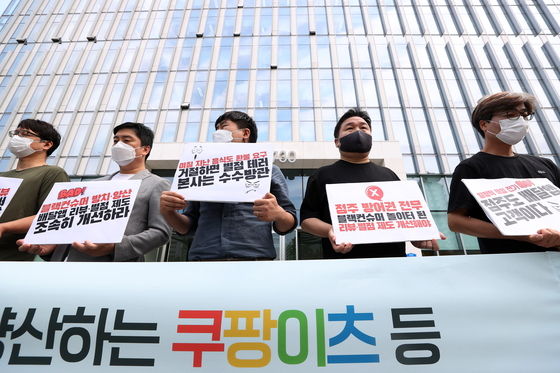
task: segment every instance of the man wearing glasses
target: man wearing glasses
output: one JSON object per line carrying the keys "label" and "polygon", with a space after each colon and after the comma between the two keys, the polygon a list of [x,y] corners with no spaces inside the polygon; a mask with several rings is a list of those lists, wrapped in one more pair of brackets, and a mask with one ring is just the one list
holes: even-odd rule
{"label": "man wearing glasses", "polygon": [[502,92],[481,98],[473,112],[471,118],[472,125],[485,139],[484,147],[481,152],[461,162],[454,171],[450,189],[448,212],[448,227],[453,231],[477,237],[481,253],[510,253],[544,251],[556,248],[560,243],[560,232],[546,228],[541,229],[535,234],[528,236],[503,236],[491,222],[461,180],[466,179],[535,178],[548,178],[555,186],[560,186],[560,170],[551,160],[534,156],[514,153],[513,146],[523,140],[528,131],[528,123],[533,117],[535,106],[535,98],[527,93]]}
{"label": "man wearing glasses", "polygon": [[48,166],[45,160],[59,147],[61,136],[51,124],[36,119],[24,119],[18,126],[16,130],[8,132],[11,138],[8,145],[10,152],[18,158],[16,169],[0,173],[1,177],[19,178],[23,180],[18,190],[0,218],[0,260],[33,260],[35,255],[25,252],[18,251],[17,240],[23,238],[30,227],[35,216],[55,182],[66,182],[70,181],[68,176],[62,168],[55,166]]}

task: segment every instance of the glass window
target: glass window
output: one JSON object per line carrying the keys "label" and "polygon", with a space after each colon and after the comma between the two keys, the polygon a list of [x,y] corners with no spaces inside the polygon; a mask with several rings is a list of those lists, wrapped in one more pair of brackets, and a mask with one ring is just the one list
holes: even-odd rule
{"label": "glass window", "polygon": [[278,48],[278,68],[291,68],[291,48],[290,37],[279,37],[278,39],[279,43]]}
{"label": "glass window", "polygon": [[299,7],[295,9],[297,10],[297,13],[296,17],[297,33],[299,35],[308,35],[309,33],[309,18],[307,8],[303,7]]}
{"label": "glass window", "polygon": [[272,8],[262,8],[261,10],[260,27],[260,35],[271,35],[272,23]]}
{"label": "glass window", "polygon": [[95,110],[98,106],[100,99],[104,89],[105,83],[107,78],[107,74],[98,74],[97,80],[95,80],[95,75],[92,81],[96,81],[92,91],[88,99],[87,100],[86,111],[91,111]]}
{"label": "glass window", "polygon": [[171,62],[171,60],[173,57],[175,48],[177,44],[177,39],[169,39],[167,40],[166,40],[164,48],[161,56],[160,63],[158,67],[158,71],[165,71],[169,70]]}
{"label": "glass window", "polygon": [[299,97],[299,107],[313,107],[313,84],[312,79],[311,70],[299,70],[298,73]]}
{"label": "glass window", "polygon": [[193,47],[195,43],[195,39],[185,39],[184,42],[180,57],[178,66],[178,70],[188,70],[190,66],[190,63],[193,51]]}
{"label": "glass window", "polygon": [[326,11],[324,7],[315,7],[314,12],[315,12],[316,34],[319,35],[327,35],[328,33]]}
{"label": "glass window", "polygon": [[144,28],[148,19],[149,12],[138,12],[138,17],[131,36],[132,39],[141,39],[142,37]]}
{"label": "glass window", "polygon": [[139,73],[136,77],[130,96],[127,107],[127,110],[137,110],[140,106],[144,85],[146,81],[147,75],[146,73]]}
{"label": "glass window", "polygon": [[201,73],[200,71],[196,73],[195,82],[193,89],[192,97],[190,103],[190,108],[202,108],[203,100],[207,82],[208,73],[203,71]]}
{"label": "glass window", "polygon": [[[227,9],[225,13],[225,16],[223,20],[223,26],[222,35],[225,36],[232,36],[234,33],[236,14],[237,10],[235,9]],[[215,12],[215,16],[217,19],[217,11],[213,11],[211,12]]]}
{"label": "glass window", "polygon": [[148,109],[159,109],[161,105],[161,102],[167,76],[167,73],[157,73],[156,78],[151,90],[151,93],[148,105]]}
{"label": "glass window", "polygon": [[319,74],[320,81],[319,81],[321,100],[321,106],[326,107],[335,107],[335,99],[333,81],[332,70],[320,69]]}
{"label": "glass window", "polygon": [[177,127],[177,124],[179,116],[179,110],[168,110],[165,119],[165,123],[161,139],[161,142],[171,142],[175,141],[175,135]]}
{"label": "glass window", "polygon": [[277,107],[291,107],[291,70],[278,70],[278,76]]}
{"label": "glass window", "polygon": [[290,25],[290,8],[279,8],[278,34],[279,35],[289,35],[291,34]]}
{"label": "glass window", "polygon": [[212,108],[225,108],[227,89],[228,78],[229,74],[228,71],[219,71],[216,75],[216,80],[214,85],[214,89],[212,103]]}
{"label": "glass window", "polygon": [[202,44],[200,55],[198,63],[198,70],[207,70],[209,67],[211,56],[212,49],[214,41],[214,38],[204,38]]}
{"label": "glass window", "polygon": [[237,69],[249,69],[251,66],[251,56],[252,42],[252,38],[248,37],[241,37],[239,49],[239,53],[237,63]]}
{"label": "glass window", "polygon": [[109,99],[107,103],[106,110],[116,110],[120,101],[120,98],[123,91],[126,80],[126,74],[122,73],[118,74],[117,78],[113,86],[112,90],[105,93],[110,95]]}
{"label": "glass window", "polygon": [[198,136],[200,124],[201,116],[201,110],[188,110],[187,124],[183,140],[183,142],[198,142]]}
{"label": "glass window", "polygon": [[189,19],[186,32],[185,37],[196,37],[196,34],[200,17],[200,10],[192,10]]}
{"label": "glass window", "polygon": [[316,141],[315,133],[315,129],[314,114],[313,109],[300,109],[299,116],[299,129],[300,141]]}
{"label": "glass window", "polygon": [[270,104],[270,70],[259,70],[257,73],[256,96],[255,99],[255,107],[264,108],[268,108]]}
{"label": "glass window", "polygon": [[342,7],[337,6],[333,6],[332,8],[334,28],[334,33],[338,35],[343,35],[347,34],[347,32],[344,14]]}
{"label": "glass window", "polygon": [[267,37],[260,37],[259,40],[258,58],[257,65],[258,68],[270,68],[271,64],[271,38]]}
{"label": "glass window", "polygon": [[340,78],[341,78],[340,82],[342,90],[342,96],[344,107],[346,108],[357,107],[356,93],[355,82],[352,70],[350,69],[340,69]]}
{"label": "glass window", "polygon": [[249,78],[249,71],[245,70],[238,70],[236,80],[234,94],[233,108],[244,109],[247,107],[248,94]]}
{"label": "glass window", "polygon": [[269,141],[269,109],[256,109],[254,115],[254,119],[256,123],[258,131],[258,141]]}
{"label": "glass window", "polygon": [[241,29],[241,35],[244,36],[252,36],[253,34],[254,9],[247,9],[247,4],[245,3],[245,7],[243,10],[242,22]]}
{"label": "glass window", "polygon": [[300,36],[299,38],[298,36],[298,67],[301,68],[311,68],[311,61],[310,52],[309,37],[304,37]]}
{"label": "glass window", "polygon": [[372,70],[367,69],[365,70],[360,70],[364,95],[365,103],[368,108],[377,107],[379,106],[377,94],[377,89]]}
{"label": "glass window", "polygon": [[291,109],[277,109],[277,132],[276,141],[292,141],[292,122]]}

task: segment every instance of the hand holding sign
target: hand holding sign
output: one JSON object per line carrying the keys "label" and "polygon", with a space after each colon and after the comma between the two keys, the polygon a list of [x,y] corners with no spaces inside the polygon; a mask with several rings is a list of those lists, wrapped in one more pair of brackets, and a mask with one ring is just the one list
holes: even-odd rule
{"label": "hand holding sign", "polygon": [[336,241],[336,236],[332,228],[331,228],[328,233],[328,237],[334,251],[340,253],[345,254],[351,251],[353,247],[352,243],[348,243],[342,242],[341,244],[337,244]]}
{"label": "hand holding sign", "polygon": [[294,218],[291,214],[286,212],[280,205],[278,205],[276,197],[272,193],[268,192],[262,199],[255,200],[253,208],[254,214],[259,220],[267,222],[274,222],[277,229],[281,232],[286,232],[292,228],[294,224]]}
{"label": "hand holding sign", "polygon": [[57,246],[53,244],[51,245],[43,245],[29,244],[24,242],[24,238],[16,241],[16,243],[19,247],[18,246],[18,250],[22,252],[25,251],[35,255],[39,255],[41,256],[48,255],[52,253],[56,247]]}

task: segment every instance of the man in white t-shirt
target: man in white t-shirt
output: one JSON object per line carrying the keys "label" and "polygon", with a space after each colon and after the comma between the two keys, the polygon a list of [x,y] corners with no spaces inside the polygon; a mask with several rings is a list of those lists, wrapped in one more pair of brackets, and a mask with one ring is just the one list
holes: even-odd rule
{"label": "man in white t-shirt", "polygon": [[75,242],[71,245],[34,245],[24,244],[21,239],[19,251],[26,251],[42,256],[44,260],[57,261],[144,261],[144,255],[168,242],[171,235],[171,228],[159,211],[161,193],[170,189],[171,185],[169,181],[151,173],[147,170],[145,164],[153,144],[154,134],[152,130],[140,123],[126,122],[114,128],[114,144],[112,148],[112,158],[119,166],[119,171],[97,180],[142,180],[124,235],[123,240],[119,243],[94,243],[89,241],[81,242]]}

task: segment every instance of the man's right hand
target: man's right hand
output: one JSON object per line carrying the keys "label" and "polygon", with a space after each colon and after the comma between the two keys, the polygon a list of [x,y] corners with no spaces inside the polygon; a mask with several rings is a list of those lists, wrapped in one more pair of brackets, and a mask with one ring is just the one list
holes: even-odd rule
{"label": "man's right hand", "polygon": [[353,247],[354,246],[350,243],[341,243],[340,245],[336,244],[336,237],[332,228],[330,228],[328,233],[328,237],[335,252],[345,254],[351,251]]}
{"label": "man's right hand", "polygon": [[35,255],[39,255],[42,256],[51,254],[53,252],[57,245],[56,244],[48,245],[42,245],[28,244],[24,242],[24,238],[16,241],[16,243],[19,247],[18,246],[18,250],[23,252],[25,251]]}
{"label": "man's right hand", "polygon": [[163,216],[167,215],[175,211],[185,209],[188,205],[187,201],[185,201],[184,197],[180,194],[175,192],[169,191],[163,191],[160,200],[160,211]]}

